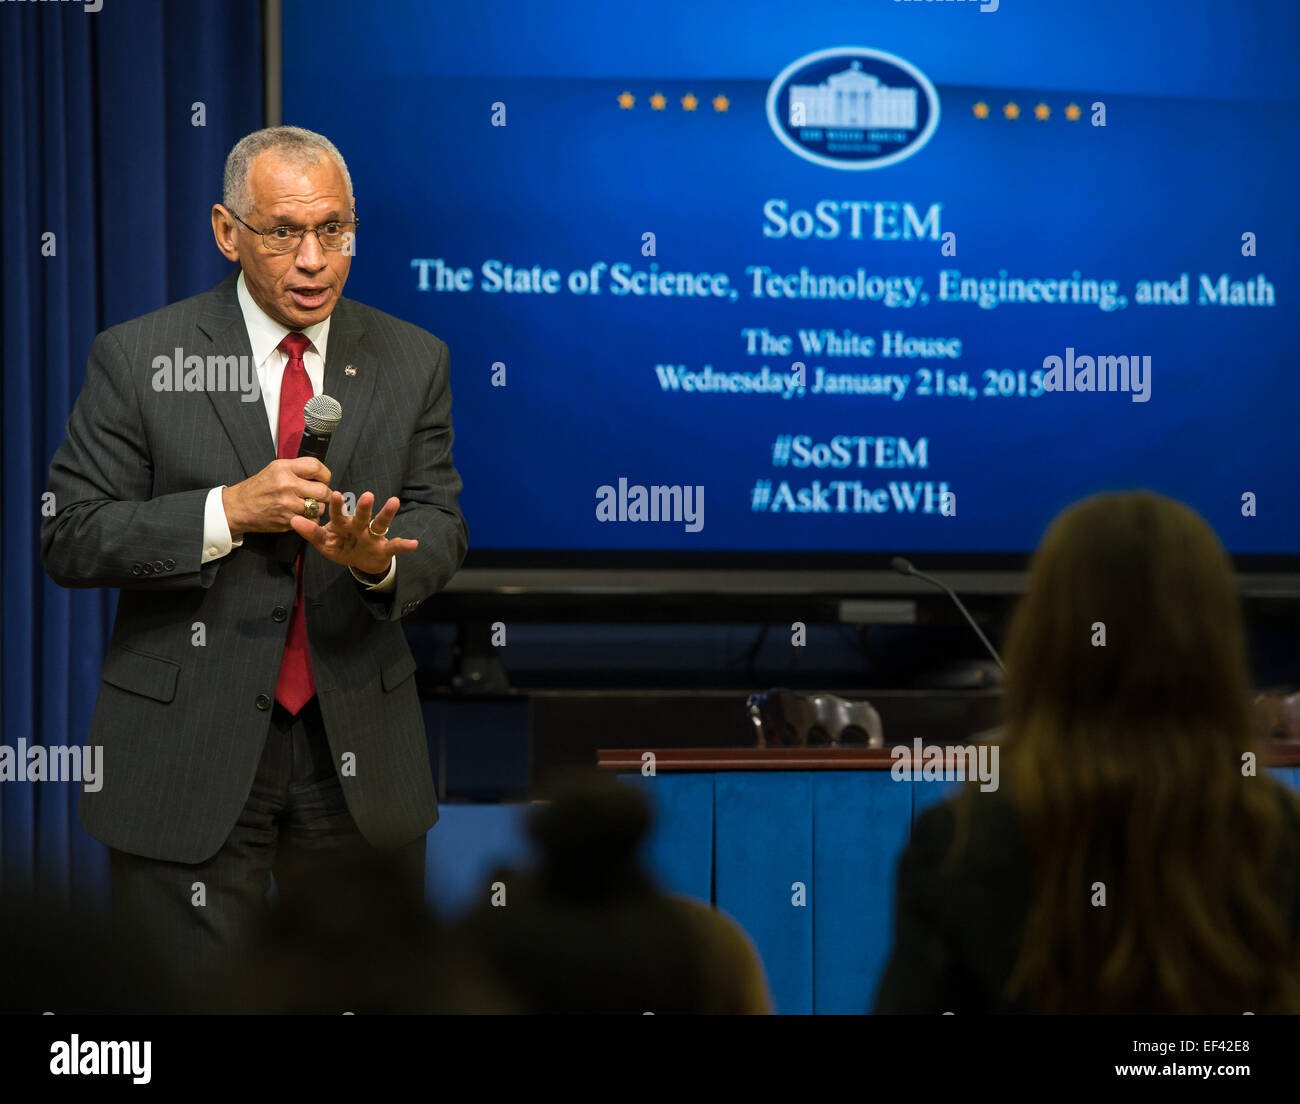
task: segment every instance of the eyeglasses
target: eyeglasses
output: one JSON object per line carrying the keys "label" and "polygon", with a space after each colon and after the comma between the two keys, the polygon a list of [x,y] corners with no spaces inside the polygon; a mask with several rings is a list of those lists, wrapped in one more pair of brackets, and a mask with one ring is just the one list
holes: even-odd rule
{"label": "eyeglasses", "polygon": [[297,251],[307,232],[315,233],[323,250],[338,251],[352,238],[352,230],[359,224],[359,220],[341,221],[331,221],[314,228],[306,229],[285,225],[280,225],[264,230],[257,230],[231,211],[232,216],[246,228],[260,236],[266,248],[272,252],[281,253]]}

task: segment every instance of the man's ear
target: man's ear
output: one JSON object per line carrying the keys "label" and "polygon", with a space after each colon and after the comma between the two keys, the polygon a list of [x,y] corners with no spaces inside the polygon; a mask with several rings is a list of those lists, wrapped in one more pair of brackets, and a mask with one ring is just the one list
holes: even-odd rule
{"label": "man's ear", "polygon": [[214,236],[218,249],[229,260],[236,263],[239,259],[239,253],[236,234],[237,224],[229,212],[220,204],[214,204],[211,213],[211,219]]}

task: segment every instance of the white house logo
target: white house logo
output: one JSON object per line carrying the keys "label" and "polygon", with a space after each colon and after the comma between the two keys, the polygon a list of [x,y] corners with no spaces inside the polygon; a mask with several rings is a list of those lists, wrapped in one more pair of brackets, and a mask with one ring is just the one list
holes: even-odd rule
{"label": "white house logo", "polygon": [[891,54],[866,48],[840,47],[808,54],[792,63],[776,77],[769,88],[766,107],[769,124],[780,141],[796,154],[816,164],[843,170],[877,169],[902,161],[920,150],[935,132],[941,115],[937,92],[926,76],[908,62]]}

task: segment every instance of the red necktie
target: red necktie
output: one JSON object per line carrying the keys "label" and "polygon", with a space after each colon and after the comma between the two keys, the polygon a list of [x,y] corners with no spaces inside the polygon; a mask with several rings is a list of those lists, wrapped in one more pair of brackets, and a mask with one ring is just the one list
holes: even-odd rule
{"label": "red necktie", "polygon": [[[308,645],[303,598],[302,565],[303,554],[301,550],[295,562],[297,581],[296,592],[276,690],[276,700],[291,714],[296,715],[315,693]],[[297,458],[304,429],[303,408],[314,392],[303,361],[303,353],[310,343],[305,334],[289,332],[279,346],[288,356],[281,383],[278,425],[278,458]]]}

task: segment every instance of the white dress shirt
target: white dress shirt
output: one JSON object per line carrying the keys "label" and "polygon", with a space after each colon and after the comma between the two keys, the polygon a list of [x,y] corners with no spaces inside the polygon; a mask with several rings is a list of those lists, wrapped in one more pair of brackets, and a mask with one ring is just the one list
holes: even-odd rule
{"label": "white dress shirt", "polygon": [[[278,347],[289,330],[271,318],[257,305],[248,291],[242,271],[237,280],[237,297],[251,344],[258,382],[273,442],[279,452],[278,429],[281,383],[289,355]],[[206,498],[202,564],[220,558],[242,545],[243,541],[233,539],[225,512],[222,497],[223,486],[213,487]],[[314,396],[322,393],[330,320],[327,316],[326,320],[300,331],[311,341],[302,356]],[[353,569],[352,574],[370,590],[385,591],[395,588],[396,556],[383,580],[372,586]]]}

